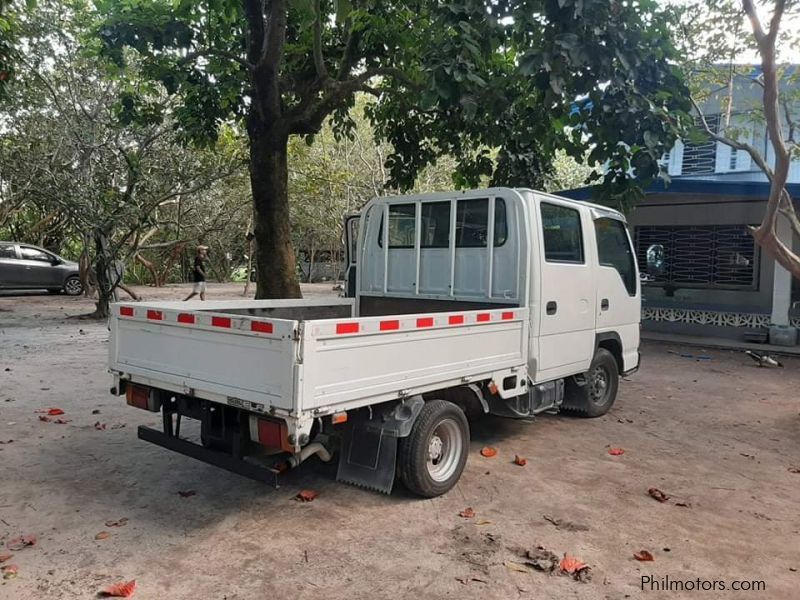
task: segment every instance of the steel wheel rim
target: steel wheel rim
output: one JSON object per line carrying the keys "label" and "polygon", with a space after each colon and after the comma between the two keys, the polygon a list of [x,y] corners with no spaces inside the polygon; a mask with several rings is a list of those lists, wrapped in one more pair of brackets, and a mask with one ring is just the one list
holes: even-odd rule
{"label": "steel wheel rim", "polygon": [[82,291],[82,287],[81,282],[77,279],[73,279],[66,280],[65,287],[65,291],[69,294],[78,294]]}
{"label": "steel wheel rim", "polygon": [[610,378],[607,369],[602,366],[598,366],[594,368],[591,374],[589,386],[590,386],[589,393],[591,401],[596,404],[603,404],[608,396],[610,389]]}
{"label": "steel wheel rim", "polygon": [[428,442],[427,470],[431,478],[437,482],[444,482],[454,475],[458,468],[463,450],[463,434],[457,423],[452,419],[441,420],[433,431]]}

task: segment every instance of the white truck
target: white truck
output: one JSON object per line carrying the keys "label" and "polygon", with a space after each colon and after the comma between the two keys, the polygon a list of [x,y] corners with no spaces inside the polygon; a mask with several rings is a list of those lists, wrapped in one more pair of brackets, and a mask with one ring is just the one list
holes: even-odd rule
{"label": "white truck", "polygon": [[[640,287],[637,265],[623,215],[606,207],[573,201],[527,189],[495,189],[375,198],[348,225],[348,281],[354,297],[317,300],[125,303],[114,304],[110,321],[110,368],[116,380],[111,392],[126,396],[127,404],[162,414],[163,430],[140,426],[139,438],[256,479],[269,481],[286,467],[295,467],[314,454],[326,462],[338,455],[337,479],[389,494],[397,477],[414,493],[430,498],[445,493],[458,481],[467,460],[470,436],[467,415],[486,413],[526,419],[544,411],[567,411],[592,418],[606,413],[615,401],[620,376],[639,368]],[[199,444],[180,434],[182,417],[200,421]]]}

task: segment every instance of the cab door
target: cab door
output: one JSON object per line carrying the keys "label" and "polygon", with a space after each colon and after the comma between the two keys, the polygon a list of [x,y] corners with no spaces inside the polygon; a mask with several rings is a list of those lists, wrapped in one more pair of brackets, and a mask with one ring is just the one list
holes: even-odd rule
{"label": "cab door", "polygon": [[588,370],[594,352],[595,340],[595,306],[596,300],[594,254],[588,242],[591,238],[587,235],[592,225],[588,210],[572,203],[548,197],[537,197],[537,225],[540,253],[537,261],[533,261],[535,271],[538,267],[540,284],[538,358],[533,381],[540,382],[560,378]]}
{"label": "cab door", "polygon": [[63,283],[61,280],[62,273],[53,265],[56,261],[54,256],[35,247],[19,245],[20,264],[22,267],[22,283],[25,287],[60,288]]}
{"label": "cab door", "polygon": [[598,265],[596,278],[597,308],[596,326],[599,337],[608,336],[619,341],[622,347],[623,365],[618,366],[624,370],[634,369],[638,362],[639,328],[641,309],[640,285],[635,256],[625,223],[618,218],[600,216],[594,219],[594,227],[598,258]]}
{"label": "cab door", "polygon": [[0,287],[10,287],[23,285],[25,268],[21,261],[19,260],[15,244],[5,244],[0,246]]}
{"label": "cab door", "polygon": [[344,225],[346,268],[345,274],[344,297],[354,298],[356,294],[357,245],[360,219],[360,215],[349,215],[345,217]]}

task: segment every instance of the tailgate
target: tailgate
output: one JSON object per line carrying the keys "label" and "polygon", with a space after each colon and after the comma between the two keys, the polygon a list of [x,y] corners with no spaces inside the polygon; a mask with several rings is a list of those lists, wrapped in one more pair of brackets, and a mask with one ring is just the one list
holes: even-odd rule
{"label": "tailgate", "polygon": [[216,399],[220,396],[263,404],[262,411],[271,406],[288,411],[293,408],[296,320],[268,319],[201,310],[182,310],[168,307],[163,303],[151,305],[137,304],[114,304],[110,320],[110,335],[109,364],[111,370],[132,376],[133,380],[146,381],[155,386],[162,382],[196,396]]}

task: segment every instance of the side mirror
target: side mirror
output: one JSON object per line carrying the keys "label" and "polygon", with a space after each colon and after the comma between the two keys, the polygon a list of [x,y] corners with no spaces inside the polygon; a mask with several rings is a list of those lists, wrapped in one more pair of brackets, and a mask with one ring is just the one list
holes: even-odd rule
{"label": "side mirror", "polygon": [[646,252],[646,261],[647,273],[651,276],[656,277],[663,276],[666,271],[666,263],[664,246],[660,244],[654,244],[649,246]]}
{"label": "side mirror", "polygon": [[50,261],[51,265],[56,266],[62,263],[62,261],[60,258],[56,257],[51,257]]}

